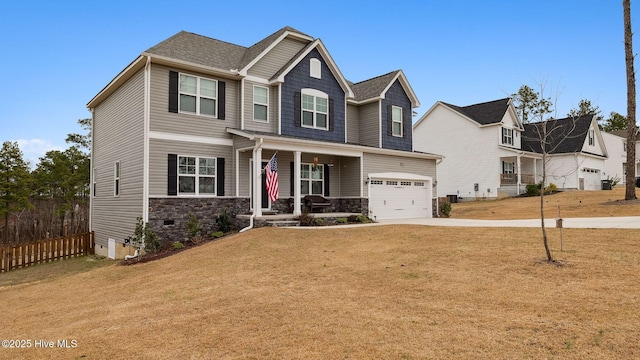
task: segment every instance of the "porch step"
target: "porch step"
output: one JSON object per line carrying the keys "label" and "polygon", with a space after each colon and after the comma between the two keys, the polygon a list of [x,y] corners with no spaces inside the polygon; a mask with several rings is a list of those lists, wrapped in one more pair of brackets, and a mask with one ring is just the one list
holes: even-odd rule
{"label": "porch step", "polygon": [[268,224],[273,227],[282,227],[299,226],[300,222],[296,220],[273,220],[271,221],[267,221],[267,225]]}

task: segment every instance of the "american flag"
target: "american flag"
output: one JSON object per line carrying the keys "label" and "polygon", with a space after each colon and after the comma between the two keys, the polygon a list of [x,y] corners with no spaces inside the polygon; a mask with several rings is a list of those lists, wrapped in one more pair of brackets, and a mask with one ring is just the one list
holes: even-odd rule
{"label": "american flag", "polygon": [[266,189],[268,193],[269,198],[272,202],[278,199],[279,194],[278,185],[277,162],[276,154],[275,153],[265,167],[266,179]]}

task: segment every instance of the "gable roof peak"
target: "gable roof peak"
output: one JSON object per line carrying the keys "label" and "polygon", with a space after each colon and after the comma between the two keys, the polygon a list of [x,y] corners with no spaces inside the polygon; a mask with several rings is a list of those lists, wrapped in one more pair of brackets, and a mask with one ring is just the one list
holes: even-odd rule
{"label": "gable roof peak", "polygon": [[462,107],[444,102],[441,103],[461,113],[481,125],[497,124],[501,122],[510,105],[511,98],[501,98],[503,99],[494,100],[470,105]]}

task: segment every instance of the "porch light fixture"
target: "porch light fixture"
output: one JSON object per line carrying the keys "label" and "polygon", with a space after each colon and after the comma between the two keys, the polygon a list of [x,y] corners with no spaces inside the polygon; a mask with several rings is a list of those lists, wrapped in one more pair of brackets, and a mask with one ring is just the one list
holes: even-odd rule
{"label": "porch light fixture", "polygon": [[313,161],[313,166],[316,167],[318,166],[318,157],[316,156],[314,156]]}

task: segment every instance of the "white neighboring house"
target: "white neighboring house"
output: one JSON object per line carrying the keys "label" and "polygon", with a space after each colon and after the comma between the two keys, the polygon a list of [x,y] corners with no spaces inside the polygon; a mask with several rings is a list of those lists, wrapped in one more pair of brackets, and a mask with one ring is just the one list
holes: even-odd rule
{"label": "white neighboring house", "polygon": [[[625,177],[626,172],[625,167],[627,154],[626,147],[627,130],[618,130],[610,132],[602,132],[603,139],[605,143],[608,154],[608,158],[605,162],[605,178],[611,179],[615,178],[619,178],[619,184],[624,184],[626,180]],[[638,154],[640,154],[640,134],[636,133],[636,166],[635,177],[640,176],[640,159],[638,159]]]}
{"label": "white neighboring house", "polygon": [[541,181],[541,154],[522,150],[522,134],[524,129],[511,99],[505,98],[497,100],[462,107],[438,101],[416,122],[413,129],[414,139],[413,146],[415,151],[429,152],[436,150],[446,158],[438,165],[438,196],[455,196],[462,200],[471,200],[487,198],[497,198],[500,194],[511,196],[524,192],[528,183],[535,183]]}
{"label": "white neighboring house", "polygon": [[[526,192],[526,185],[542,182],[542,148],[534,124],[522,124],[511,99],[506,98],[462,107],[438,101],[415,123],[413,131],[415,151],[434,152],[444,155],[444,160],[438,164],[438,196],[456,197],[461,200],[487,199],[520,194]],[[604,161],[607,156],[606,148],[597,124],[592,115],[575,118],[552,120],[545,123],[554,130],[548,139],[553,141],[548,147],[547,170],[546,186],[552,181],[559,189],[601,190],[604,168]]]}
{"label": "white neighboring house", "polygon": [[538,129],[542,124],[546,124],[548,130],[547,143],[548,160],[546,166],[547,177],[545,184],[553,183],[560,189],[589,190],[602,190],[602,180],[606,179],[605,172],[605,161],[608,155],[603,136],[593,115],[579,116],[547,121],[543,123],[531,123],[525,125],[523,149],[538,153],[542,153],[540,138]]}

